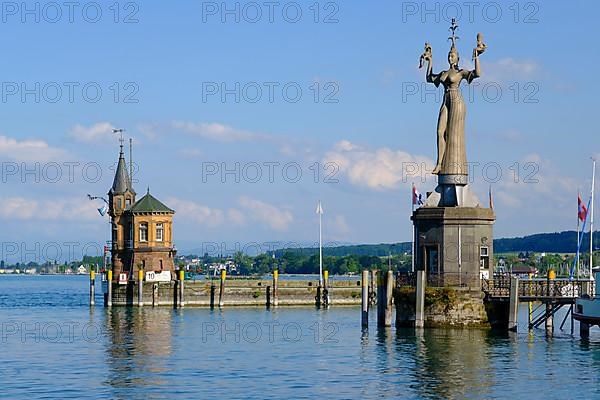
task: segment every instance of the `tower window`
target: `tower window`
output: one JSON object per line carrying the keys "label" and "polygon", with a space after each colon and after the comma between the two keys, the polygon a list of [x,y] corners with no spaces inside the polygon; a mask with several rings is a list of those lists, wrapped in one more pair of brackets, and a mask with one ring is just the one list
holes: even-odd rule
{"label": "tower window", "polygon": [[164,231],[163,223],[157,223],[156,226],[156,241],[161,242],[163,241]]}
{"label": "tower window", "polygon": [[140,242],[147,242],[148,240],[148,224],[146,223],[141,223],[140,226],[139,230]]}

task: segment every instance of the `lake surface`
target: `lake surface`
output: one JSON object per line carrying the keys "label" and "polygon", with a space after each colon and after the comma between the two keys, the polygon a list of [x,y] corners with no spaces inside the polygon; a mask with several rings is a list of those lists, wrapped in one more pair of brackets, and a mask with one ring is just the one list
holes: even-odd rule
{"label": "lake surface", "polygon": [[264,399],[309,398],[313,399],[438,398],[464,399],[525,398],[533,399],[600,398],[600,329],[592,328],[590,340],[579,339],[577,326],[572,337],[569,328],[559,332],[559,317],[553,337],[547,337],[543,329],[527,332],[527,307],[522,308],[519,334],[495,334],[485,330],[439,329],[416,331],[412,329],[376,329],[374,317],[368,332],[361,332],[359,307],[340,307],[322,311],[311,308],[284,308],[276,310],[227,308],[223,310],[153,308],[108,310],[100,305],[91,310],[88,305],[88,276],[0,276],[1,398],[173,398]]}

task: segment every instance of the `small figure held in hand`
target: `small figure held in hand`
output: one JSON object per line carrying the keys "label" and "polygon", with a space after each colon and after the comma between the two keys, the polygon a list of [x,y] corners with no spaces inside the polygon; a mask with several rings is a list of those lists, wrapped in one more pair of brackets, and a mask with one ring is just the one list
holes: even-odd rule
{"label": "small figure held in hand", "polygon": [[483,37],[482,33],[478,33],[477,36],[477,47],[473,50],[473,54],[472,58],[473,60],[479,56],[480,54],[484,53],[487,47],[487,46],[483,41]]}
{"label": "small figure held in hand", "polygon": [[431,62],[432,56],[432,48],[430,44],[426,42],[425,45],[425,49],[424,53],[420,56],[419,68],[421,69],[423,66],[423,62],[426,60],[430,62]]}

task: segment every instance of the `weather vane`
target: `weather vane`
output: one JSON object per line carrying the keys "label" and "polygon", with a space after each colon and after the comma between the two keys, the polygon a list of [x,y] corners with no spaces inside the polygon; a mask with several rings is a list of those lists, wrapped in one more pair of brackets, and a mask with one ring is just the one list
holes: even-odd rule
{"label": "weather vane", "polygon": [[120,136],[119,140],[120,142],[121,149],[123,148],[124,144],[124,135],[125,129],[117,129],[113,128],[112,130],[114,134],[119,134]]}

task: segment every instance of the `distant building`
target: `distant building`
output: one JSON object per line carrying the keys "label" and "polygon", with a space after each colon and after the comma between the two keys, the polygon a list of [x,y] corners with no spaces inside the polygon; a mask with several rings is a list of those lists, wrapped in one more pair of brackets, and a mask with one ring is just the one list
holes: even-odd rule
{"label": "distant building", "polygon": [[514,275],[524,277],[528,277],[529,275],[536,276],[538,272],[538,269],[533,266],[523,264],[519,264],[511,267],[511,271],[510,272]]}
{"label": "distant building", "polygon": [[133,188],[124,157],[122,143],[113,185],[108,194],[109,198],[109,214],[111,218],[112,232],[112,246],[111,250],[113,275],[116,280],[120,273],[127,273],[130,279],[137,279],[137,273],[141,268],[145,271],[175,271],[174,261],[176,250],[172,241],[172,228],[174,211],[151,195],[149,189],[144,197],[136,201],[136,193]]}

